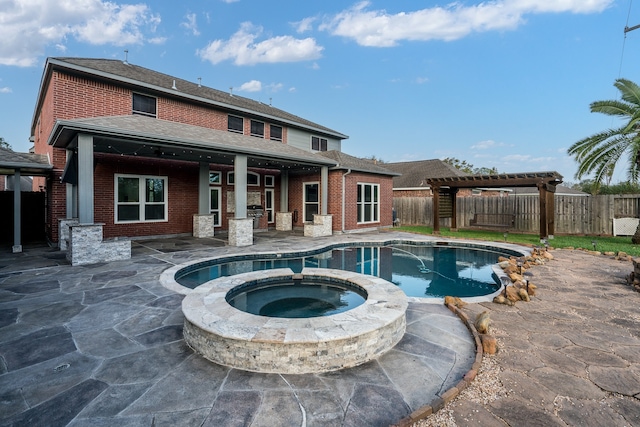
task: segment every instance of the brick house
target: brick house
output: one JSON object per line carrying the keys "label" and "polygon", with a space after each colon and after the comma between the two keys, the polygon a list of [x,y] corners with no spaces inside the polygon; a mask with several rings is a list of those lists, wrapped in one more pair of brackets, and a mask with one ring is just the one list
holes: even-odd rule
{"label": "brick house", "polygon": [[[263,103],[167,75],[119,60],[76,58],[49,58],[45,65],[31,127],[35,153],[49,155],[54,171],[46,181],[48,206],[46,223],[48,237],[64,248],[74,230],[95,233],[101,240],[184,234],[207,237],[218,231],[228,232],[229,244],[240,246],[251,244],[254,231],[275,228],[281,230],[304,228],[305,235],[314,236],[392,226],[392,177],[398,174],[373,163],[349,156],[342,152],[344,134]],[[34,187],[45,185],[44,178],[34,178]]]}

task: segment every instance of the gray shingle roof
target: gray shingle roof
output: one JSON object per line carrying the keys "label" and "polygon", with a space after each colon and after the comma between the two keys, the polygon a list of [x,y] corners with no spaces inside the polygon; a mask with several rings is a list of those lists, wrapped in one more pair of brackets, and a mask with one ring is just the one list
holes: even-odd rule
{"label": "gray shingle roof", "polygon": [[[59,57],[57,58],[49,58],[47,62],[49,66],[63,67],[76,72],[92,74],[107,79],[115,80],[123,84],[142,87],[155,92],[161,92],[172,96],[189,98],[193,101],[213,104],[221,108],[242,113],[269,118],[276,122],[324,133],[338,139],[346,139],[348,136],[326,127],[266,104],[247,98],[201,85],[139,66],[118,60],[109,59]],[[176,90],[172,89],[175,81]]]}
{"label": "gray shingle roof", "polygon": [[281,142],[185,124],[138,115],[128,115],[124,116],[111,116],[57,121],[48,143],[60,147],[66,147],[80,130],[104,137],[119,139],[133,140],[140,144],[149,140],[155,144],[177,146],[230,154],[240,153],[262,158],[293,162],[304,162],[308,164],[334,166],[335,162],[327,158],[320,157],[312,153]]}
{"label": "gray shingle roof", "polygon": [[392,171],[402,174],[393,178],[393,188],[416,188],[423,187],[428,188],[426,178],[435,178],[459,176],[467,176],[468,174],[438,159],[432,159],[430,160],[425,160],[405,162],[388,163],[384,163],[384,167]]}
{"label": "gray shingle roof", "polygon": [[40,173],[44,173],[52,168],[47,155],[40,154],[15,152],[9,149],[0,147],[0,168],[9,170],[18,169],[24,170],[25,172],[38,174]]}
{"label": "gray shingle roof", "polygon": [[331,151],[320,152],[316,154],[333,160],[338,164],[334,169],[350,169],[361,172],[373,173],[383,175],[390,175],[397,176],[399,173],[386,168],[386,164],[377,164],[370,160],[355,157],[336,150],[329,150]]}

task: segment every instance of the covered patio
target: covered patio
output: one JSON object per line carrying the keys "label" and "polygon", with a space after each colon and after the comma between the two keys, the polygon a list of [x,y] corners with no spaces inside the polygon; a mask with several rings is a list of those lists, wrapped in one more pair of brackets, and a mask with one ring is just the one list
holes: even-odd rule
{"label": "covered patio", "polygon": [[[75,231],[79,232],[88,227],[101,228],[101,224],[95,224],[95,191],[98,186],[95,182],[96,152],[131,158],[144,158],[162,161],[185,161],[199,164],[197,213],[193,217],[193,236],[198,237],[212,237],[214,230],[214,219],[210,209],[209,190],[211,183],[210,164],[232,166],[235,181],[232,197],[228,203],[233,216],[228,218],[229,246],[247,246],[253,243],[253,219],[247,215],[247,206],[261,204],[249,197],[247,177],[248,168],[257,168],[276,171],[279,177],[279,208],[276,215],[276,229],[291,229],[291,213],[289,209],[289,177],[298,174],[319,174],[320,209],[317,216],[327,218],[329,168],[336,165],[335,161],[281,142],[262,139],[216,130],[136,115],[125,116],[105,117],[56,122],[48,143],[52,147],[66,149],[66,166],[61,179],[66,183],[66,221],[61,222],[59,234],[62,240]],[[111,255],[106,254],[101,261],[109,260]],[[102,241],[102,231],[98,230],[99,240]],[[73,247],[70,252],[73,258]]]}

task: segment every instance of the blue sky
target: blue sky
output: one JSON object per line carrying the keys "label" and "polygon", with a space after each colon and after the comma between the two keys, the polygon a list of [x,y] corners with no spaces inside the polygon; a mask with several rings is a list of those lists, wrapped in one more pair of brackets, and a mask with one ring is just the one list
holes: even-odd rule
{"label": "blue sky", "polygon": [[[575,182],[576,164],[565,152],[574,141],[619,124],[608,117],[589,113],[589,104],[595,100],[619,98],[613,83],[620,76],[640,83],[640,29],[623,35],[623,27],[640,24],[640,4],[625,0],[480,0],[440,1],[375,0],[359,2],[324,0],[266,2],[262,0],[150,0],[138,2],[87,0],[0,0],[0,135],[18,151],[27,151],[30,125],[44,62],[48,56],[123,58],[127,48],[129,62],[195,82],[201,76],[202,84],[265,102],[351,136],[342,144],[345,153],[362,157],[374,156],[388,162],[454,157],[480,167],[496,167],[500,172],[559,171],[567,182]],[[614,180],[624,179],[623,173],[616,173]]]}

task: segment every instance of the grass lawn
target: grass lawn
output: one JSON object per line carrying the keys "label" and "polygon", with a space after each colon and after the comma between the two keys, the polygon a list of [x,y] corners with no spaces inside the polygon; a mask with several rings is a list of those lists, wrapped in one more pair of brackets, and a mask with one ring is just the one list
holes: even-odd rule
{"label": "grass lawn", "polygon": [[[588,250],[594,250],[593,242],[595,242],[595,250],[602,252],[624,252],[632,256],[640,256],[640,245],[635,245],[631,243],[631,236],[614,237],[610,236],[588,236],[560,235],[549,241],[549,246],[556,248],[580,248]],[[475,239],[489,241],[496,241],[527,245],[540,245],[539,235],[525,234],[507,233],[506,238],[504,233],[500,231],[474,230],[465,229],[465,230],[452,231],[448,228],[440,228],[440,235],[444,237],[467,239]],[[433,234],[433,228],[425,226],[402,226],[393,229],[395,230],[421,234]]]}

